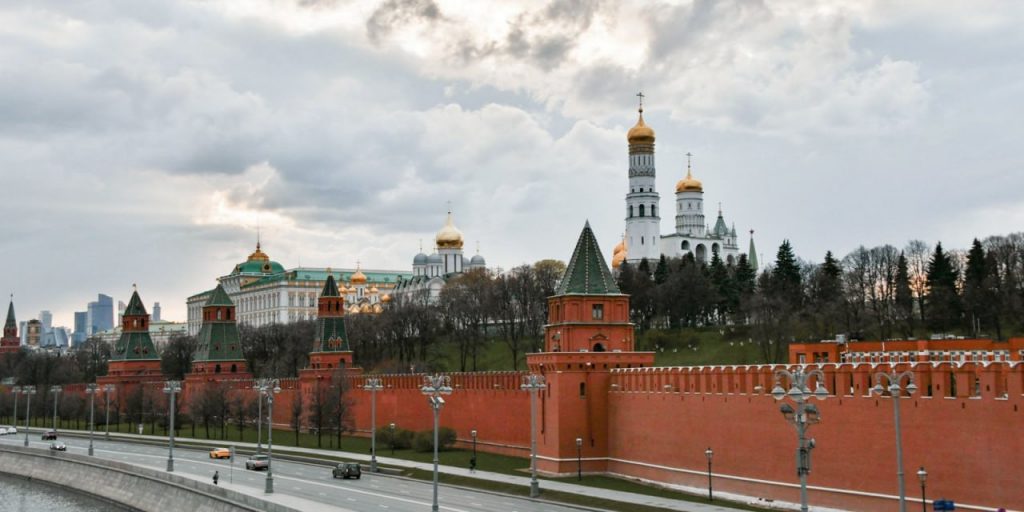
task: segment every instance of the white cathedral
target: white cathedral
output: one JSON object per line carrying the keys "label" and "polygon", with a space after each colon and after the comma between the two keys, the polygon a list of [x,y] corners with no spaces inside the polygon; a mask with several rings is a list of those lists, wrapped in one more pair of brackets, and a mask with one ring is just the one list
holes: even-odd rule
{"label": "white cathedral", "polygon": [[[675,231],[668,234],[660,235],[660,196],[656,189],[655,152],[655,131],[644,122],[641,103],[638,122],[627,133],[629,153],[629,191],[626,195],[626,222],[624,238],[613,252],[613,267],[618,267],[624,261],[635,264],[646,258],[653,266],[663,253],[668,259],[692,254],[698,262],[709,263],[716,252],[727,265],[735,263],[740,254],[735,226],[727,226],[720,207],[713,228],[707,225],[704,212],[704,191],[701,181],[694,178],[688,162],[686,177],[677,182],[675,189]],[[756,256],[752,254],[750,264],[756,269]],[[750,252],[755,254],[751,238]]]}

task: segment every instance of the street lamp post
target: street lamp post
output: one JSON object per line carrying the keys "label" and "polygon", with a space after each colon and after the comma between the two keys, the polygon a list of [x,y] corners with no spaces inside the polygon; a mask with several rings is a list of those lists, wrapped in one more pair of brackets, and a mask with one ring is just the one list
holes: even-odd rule
{"label": "street lamp post", "polygon": [[98,391],[98,385],[94,383],[91,383],[86,386],[86,392],[90,398],[90,416],[89,423],[90,427],[88,455],[93,457],[94,453],[93,439],[94,433],[94,403],[95,395]]}
{"label": "street lamp post", "polygon": [[922,511],[927,512],[926,487],[927,472],[922,465],[917,472],[917,475],[920,483],[921,489],[921,495]]}
{"label": "street lamp post", "polygon": [[536,458],[537,451],[536,444],[536,401],[537,393],[546,388],[545,380],[543,375],[535,374],[530,374],[525,377],[524,382],[520,385],[521,389],[530,393],[530,413],[531,423],[530,427],[531,435],[531,472],[530,497],[539,497],[539,483],[537,479]]}
{"label": "street lamp post", "polygon": [[577,451],[578,481],[582,481],[582,464],[581,453],[583,441],[581,437],[577,437],[575,441],[576,443]]}
{"label": "street lamp post", "polygon": [[371,473],[377,472],[376,445],[376,417],[375,413],[376,409],[376,400],[375,398],[376,392],[383,389],[381,379],[377,378],[367,378],[363,389],[371,392],[371,460],[370,469]]}
{"label": "street lamp post", "polygon": [[712,463],[713,451],[709,446],[704,452],[706,456],[708,465],[708,493],[709,501],[713,501],[712,480]]}
{"label": "street lamp post", "polygon": [[109,441],[109,408],[110,394],[116,387],[112,384],[107,384],[103,386],[103,390],[105,395],[105,438]]}
{"label": "street lamp post", "polygon": [[[772,390],[772,395],[775,400],[781,400],[787,397],[796,404],[796,409],[786,402],[779,408],[786,420],[795,426],[798,436],[797,461],[797,472],[800,479],[801,511],[808,512],[807,477],[810,471],[811,451],[815,446],[815,440],[806,438],[806,430],[810,425],[820,422],[820,413],[815,405],[807,403],[812,396],[820,400],[827,398],[828,392],[822,383],[825,375],[818,369],[807,371],[801,366],[792,371],[784,370],[775,371],[775,385]],[[816,378],[816,389],[812,392],[809,387],[810,378]],[[788,391],[780,385],[782,378],[786,378],[789,383]]]}
{"label": "street lamp post", "polygon": [[472,443],[473,449],[473,453],[471,463],[471,470],[475,471],[477,463],[477,435],[478,433],[476,429],[472,429],[471,432]]}
{"label": "street lamp post", "polygon": [[440,410],[445,403],[442,395],[446,395],[451,394],[450,377],[442,375],[428,375],[424,377],[424,384],[421,388],[421,392],[428,397],[428,402],[433,410],[434,416],[434,439],[433,446],[434,450],[433,459],[433,491],[432,512],[439,512],[438,497],[438,467],[439,463],[438,454],[438,441],[439,419]]}
{"label": "street lamp post", "polygon": [[[875,376],[876,382],[871,391],[880,396],[887,390],[893,402],[894,410],[894,423],[896,439],[896,452],[899,498],[899,512],[906,512],[906,499],[903,467],[899,402],[903,391],[910,395],[917,391],[917,387],[913,380],[913,374],[910,370],[899,373],[893,371],[888,372],[877,372]],[[901,384],[905,377],[907,383],[904,387]],[[883,387],[882,380],[888,383],[888,387]]]}
{"label": "street lamp post", "polygon": [[261,396],[266,396],[268,407],[268,462],[267,475],[265,479],[265,493],[273,493],[272,454],[272,408],[275,394],[281,391],[278,378],[268,379],[264,378],[259,381],[258,391]]}
{"label": "street lamp post", "polygon": [[395,442],[396,428],[396,424],[392,422],[389,426],[391,434],[390,436],[391,454],[394,457]]}
{"label": "street lamp post", "polygon": [[181,390],[181,381],[175,380],[170,380],[165,382],[163,392],[169,395],[169,428],[169,455],[167,463],[167,472],[174,472],[174,462],[173,458],[174,440],[175,433],[174,429],[175,421],[175,397]]}
{"label": "street lamp post", "polygon": [[29,446],[28,432],[30,420],[31,408],[31,396],[36,394],[36,386],[24,386],[21,392],[27,396],[25,433],[24,446],[27,447]]}
{"label": "street lamp post", "polygon": [[261,379],[252,388],[257,391],[257,401],[258,405],[257,422],[257,427],[258,431],[257,436],[257,454],[262,453],[262,413],[263,393],[261,390]]}
{"label": "street lamp post", "polygon": [[53,429],[56,433],[57,427],[57,410],[59,398],[62,388],[60,385],[54,385],[50,387],[50,392],[54,394],[53,424]]}

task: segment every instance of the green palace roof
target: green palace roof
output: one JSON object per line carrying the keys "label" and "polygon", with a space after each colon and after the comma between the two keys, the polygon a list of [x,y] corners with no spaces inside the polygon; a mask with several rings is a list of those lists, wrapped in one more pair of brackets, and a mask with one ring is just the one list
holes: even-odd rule
{"label": "green palace roof", "polygon": [[[281,281],[318,282],[326,281],[328,274],[327,269],[305,268],[301,267],[277,273],[263,277],[242,286],[243,289],[261,286]],[[367,278],[367,284],[395,283],[413,277],[412,272],[387,271],[372,271],[361,270]],[[348,282],[356,271],[354,268],[350,270],[334,270],[330,273],[336,281]]]}
{"label": "green palace roof", "polygon": [[608,295],[621,293],[602,255],[588,221],[585,225],[577,243],[575,250],[556,291],[556,295],[577,294]]}
{"label": "green palace roof", "polygon": [[273,261],[268,261],[250,260],[236,265],[232,273],[235,274],[272,274],[282,272],[285,270],[283,266],[277,262]]}

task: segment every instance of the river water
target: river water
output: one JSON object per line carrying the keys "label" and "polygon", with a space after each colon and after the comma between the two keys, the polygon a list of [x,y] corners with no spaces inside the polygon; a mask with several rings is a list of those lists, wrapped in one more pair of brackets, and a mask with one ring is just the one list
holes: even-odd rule
{"label": "river water", "polygon": [[31,481],[0,473],[0,512],[125,512],[129,510],[82,494],[38,481]]}

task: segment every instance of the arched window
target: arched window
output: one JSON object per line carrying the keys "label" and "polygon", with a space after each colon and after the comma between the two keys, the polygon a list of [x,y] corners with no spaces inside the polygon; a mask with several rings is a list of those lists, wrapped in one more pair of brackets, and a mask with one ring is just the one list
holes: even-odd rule
{"label": "arched window", "polygon": [[681,248],[682,250],[687,251],[690,249],[690,245],[689,241],[685,241],[685,239],[681,244]]}
{"label": "arched window", "polygon": [[651,215],[652,217],[656,217],[657,216],[656,209],[656,205],[651,204]]}
{"label": "arched window", "polygon": [[633,205],[630,205],[629,207],[629,211],[628,215],[631,219],[634,215],[634,209]]}
{"label": "arched window", "polygon": [[645,205],[641,204],[640,206],[639,204],[639,217],[645,217]]}
{"label": "arched window", "polygon": [[217,364],[215,367],[215,373],[219,373],[221,372],[221,368],[220,364]]}
{"label": "arched window", "polygon": [[586,394],[586,384],[582,382],[580,383],[579,384],[579,394],[580,398],[585,398]]}
{"label": "arched window", "polygon": [[230,369],[231,373],[236,373],[237,371],[237,366],[236,364],[232,364]]}

